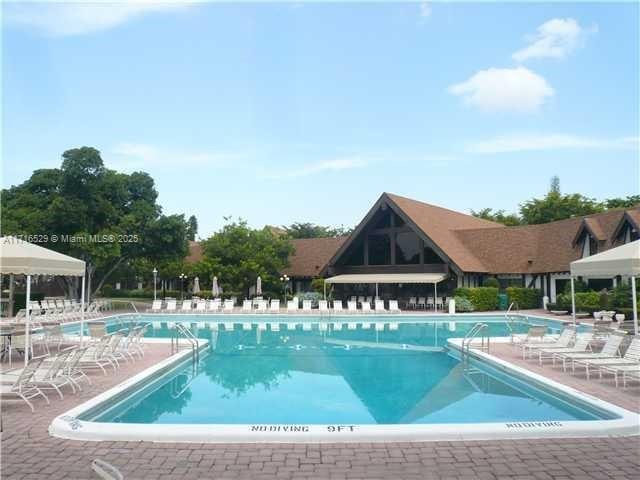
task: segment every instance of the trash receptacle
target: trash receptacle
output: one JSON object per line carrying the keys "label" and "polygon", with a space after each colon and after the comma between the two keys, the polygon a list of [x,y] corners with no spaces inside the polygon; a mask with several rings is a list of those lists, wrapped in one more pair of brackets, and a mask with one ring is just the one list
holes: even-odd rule
{"label": "trash receptacle", "polygon": [[499,294],[498,297],[498,306],[499,310],[507,310],[508,308],[508,298],[507,294]]}

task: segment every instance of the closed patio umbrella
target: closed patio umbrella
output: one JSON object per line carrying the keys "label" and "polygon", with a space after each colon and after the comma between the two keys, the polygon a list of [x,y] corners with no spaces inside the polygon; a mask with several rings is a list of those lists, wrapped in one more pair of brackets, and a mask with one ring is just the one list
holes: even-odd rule
{"label": "closed patio umbrella", "polygon": [[218,280],[217,276],[215,276],[213,277],[212,288],[211,293],[214,298],[219,297],[221,292],[218,284]]}
{"label": "closed patio umbrella", "polygon": [[199,277],[198,279],[197,275],[194,279],[193,288],[193,294],[197,294],[200,293]]}
{"label": "closed patio umbrella", "polygon": [[262,284],[261,277],[259,276],[257,277],[256,286],[256,294],[257,296],[261,296],[262,294]]}

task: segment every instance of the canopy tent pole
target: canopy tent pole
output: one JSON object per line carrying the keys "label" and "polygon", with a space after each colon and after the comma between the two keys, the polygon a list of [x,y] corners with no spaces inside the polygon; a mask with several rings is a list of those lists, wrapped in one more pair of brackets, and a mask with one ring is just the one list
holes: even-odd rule
{"label": "canopy tent pole", "polygon": [[[325,302],[327,298],[326,291],[326,281],[323,281],[324,298]],[[285,300],[286,302],[286,297]]]}
{"label": "canopy tent pole", "polygon": [[375,299],[377,300],[379,296],[378,283],[375,283]]}
{"label": "canopy tent pole", "polygon": [[638,336],[638,315],[637,306],[636,283],[636,277],[632,275],[631,279],[632,297],[633,318],[634,324],[634,335]]}
{"label": "canopy tent pole", "polygon": [[437,313],[437,282],[434,282],[434,312]]}
{"label": "canopy tent pole", "polygon": [[24,359],[25,369],[27,365],[29,360],[30,346],[30,323],[31,315],[30,301],[31,287],[31,274],[26,276],[27,281],[26,292],[26,301],[25,305],[26,309],[25,334],[25,342]]}
{"label": "canopy tent pole", "polygon": [[570,279],[571,288],[572,308],[572,319],[574,326],[576,323],[576,319],[575,298],[575,292],[574,279],[573,274]]}
{"label": "canopy tent pole", "polygon": [[85,290],[86,274],[86,270],[82,277],[81,300],[81,309],[80,332],[80,347],[82,348],[83,344],[84,332],[85,306]]}

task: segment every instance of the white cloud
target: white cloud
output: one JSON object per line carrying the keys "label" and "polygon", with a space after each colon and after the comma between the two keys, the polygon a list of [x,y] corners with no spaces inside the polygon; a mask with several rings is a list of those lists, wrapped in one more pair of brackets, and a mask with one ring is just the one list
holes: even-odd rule
{"label": "white cloud", "polygon": [[111,149],[112,157],[110,163],[129,168],[141,168],[174,166],[217,166],[228,165],[234,162],[244,159],[246,155],[235,152],[199,152],[162,148],[146,144],[138,143],[120,143]]}
{"label": "white cloud", "polygon": [[268,178],[293,178],[309,176],[329,172],[338,172],[353,169],[362,168],[368,165],[368,162],[359,157],[346,157],[344,158],[340,158],[320,161],[315,163],[310,163],[299,168],[295,168],[286,172],[267,175]]}
{"label": "white cloud", "polygon": [[172,0],[168,2],[159,2],[155,0],[132,0],[115,2],[104,0],[96,0],[89,2],[58,2],[11,3],[3,6],[3,13],[6,24],[30,28],[51,36],[66,36],[87,34],[110,29],[116,27],[142,15],[154,12],[170,12],[193,5],[196,2],[183,0]]}
{"label": "white cloud", "polygon": [[519,134],[513,135],[501,136],[471,144],[465,150],[470,153],[485,154],[508,153],[531,151],[566,149],[637,149],[639,145],[639,137],[603,138],[584,137],[566,134]]}
{"label": "white cloud", "polygon": [[580,26],[578,22],[572,18],[554,18],[544,23],[538,27],[536,33],[527,37],[529,45],[513,54],[512,58],[519,62],[534,58],[548,58],[563,59],[581,45],[588,34],[597,32],[597,25],[587,29]]}
{"label": "white cloud", "polygon": [[466,81],[450,86],[448,90],[453,95],[461,96],[465,103],[485,111],[532,112],[538,110],[547,98],[554,95],[554,90],[543,77],[523,67],[515,68],[491,68],[479,71]]}

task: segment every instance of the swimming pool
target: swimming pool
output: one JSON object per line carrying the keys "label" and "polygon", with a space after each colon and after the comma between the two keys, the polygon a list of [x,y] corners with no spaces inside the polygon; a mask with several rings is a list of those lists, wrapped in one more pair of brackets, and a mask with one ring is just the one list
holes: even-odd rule
{"label": "swimming pool", "polygon": [[[460,362],[456,343],[475,324],[477,317],[460,321],[385,317],[332,319],[332,323],[306,318],[297,322],[290,317],[260,320],[234,317],[217,320],[186,319],[187,324],[193,320],[192,330],[207,343],[198,365],[192,364],[186,351],[172,361],[166,361],[139,376],[54,420],[51,433],[67,438],[184,441],[336,441],[414,440],[460,438],[500,438],[575,434],[604,428],[621,434],[628,430],[631,417],[637,426],[637,415],[610,405],[603,405],[574,391],[474,354],[468,362]],[[180,320],[172,315],[168,322],[156,319],[155,336],[171,336],[171,323]],[[482,317],[496,335],[510,331],[502,319]],[[123,317],[108,324],[114,330],[137,320]]]}

